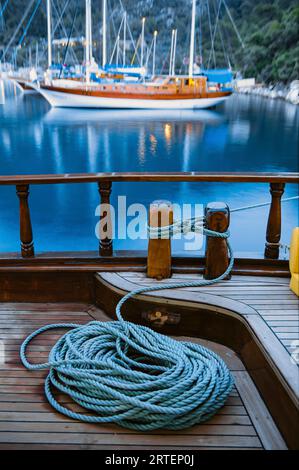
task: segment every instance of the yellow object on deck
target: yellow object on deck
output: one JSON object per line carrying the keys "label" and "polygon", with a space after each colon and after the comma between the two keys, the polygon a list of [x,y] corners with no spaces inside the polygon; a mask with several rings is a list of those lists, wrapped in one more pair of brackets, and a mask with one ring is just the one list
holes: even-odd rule
{"label": "yellow object on deck", "polygon": [[291,274],[291,278],[290,287],[293,292],[299,297],[299,227],[298,227],[293,230],[290,248],[290,262],[289,262]]}

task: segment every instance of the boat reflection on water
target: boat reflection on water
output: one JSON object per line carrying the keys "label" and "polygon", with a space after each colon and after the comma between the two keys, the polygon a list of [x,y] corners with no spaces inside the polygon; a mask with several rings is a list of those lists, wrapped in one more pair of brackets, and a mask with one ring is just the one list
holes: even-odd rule
{"label": "boat reflection on water", "polygon": [[[210,144],[218,146],[223,139],[219,139],[218,128],[223,135],[223,126],[227,128],[226,118],[217,112],[202,110],[174,110],[170,112],[165,110],[78,110],[51,108],[43,119],[44,126],[54,128],[61,134],[61,145],[65,139],[65,133],[71,133],[74,149],[81,147],[82,141],[86,142],[87,150],[86,154],[90,164],[89,171],[113,171],[115,156],[111,151],[111,146],[115,148],[115,139],[117,139],[117,167],[121,166],[125,172],[125,162],[131,167],[128,158],[132,161],[137,157],[137,166],[141,168],[150,163],[151,157],[159,157],[162,144],[165,154],[171,155],[174,146],[183,144],[183,158],[175,162],[178,166],[176,171],[188,171],[189,167],[186,162],[191,160],[189,154],[192,150],[192,141],[196,146],[202,141],[208,128],[213,129],[213,138],[208,140]],[[136,157],[129,151],[134,142]],[[152,169],[157,171],[157,167]]]}
{"label": "boat reflection on water", "polygon": [[114,124],[119,121],[155,121],[172,121],[180,121],[203,122],[214,124],[221,122],[225,118],[220,114],[214,111],[204,110],[133,110],[96,110],[82,109],[74,111],[73,109],[69,109],[51,108],[45,116],[43,121],[48,124],[54,124],[65,125],[70,124],[74,125],[79,124],[95,123],[96,122],[100,123],[113,122]]}

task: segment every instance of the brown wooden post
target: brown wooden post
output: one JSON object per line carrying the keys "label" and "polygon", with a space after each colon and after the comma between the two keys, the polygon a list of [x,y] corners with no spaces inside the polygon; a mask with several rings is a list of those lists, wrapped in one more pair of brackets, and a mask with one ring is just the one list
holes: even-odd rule
{"label": "brown wooden post", "polygon": [[[111,256],[113,253],[112,228],[111,211],[110,213],[109,208],[107,211],[103,211],[100,220],[107,218],[108,222],[104,225],[103,230],[106,234],[105,238],[100,234],[99,252],[101,256]],[[112,189],[112,181],[104,181],[99,183],[98,184],[100,197],[101,199],[101,204],[110,205],[110,197]]]}
{"label": "brown wooden post", "polygon": [[16,189],[19,200],[20,214],[20,229],[21,249],[21,253],[23,258],[34,257],[34,247],[32,229],[29,206],[28,202],[29,192],[29,185],[17,185]]}
{"label": "brown wooden post", "polygon": [[[204,276],[205,279],[214,279],[223,274],[229,265],[229,259],[226,239],[207,237],[206,248],[206,264]],[[230,220],[230,212],[228,206],[222,202],[216,202],[208,204],[205,210],[206,226],[210,230],[222,233],[228,231]],[[231,278],[229,275],[227,279]]]}
{"label": "brown wooden post", "polygon": [[279,244],[281,236],[281,199],[284,192],[285,187],[285,183],[270,183],[270,191],[272,199],[269,213],[266,236],[266,240],[264,256],[269,259],[279,259]]}
{"label": "brown wooden post", "polygon": [[[153,278],[160,280],[171,277],[171,239],[169,238],[150,238],[148,245],[147,275],[147,277]],[[149,216],[149,225],[153,227],[158,227],[167,226],[173,224],[173,208],[171,202],[167,201],[155,201],[150,205]]]}

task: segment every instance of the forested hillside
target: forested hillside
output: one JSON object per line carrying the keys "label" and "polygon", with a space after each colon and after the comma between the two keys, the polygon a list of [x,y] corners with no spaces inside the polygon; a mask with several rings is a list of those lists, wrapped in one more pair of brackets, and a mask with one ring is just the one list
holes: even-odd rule
{"label": "forested hillside", "polygon": [[[298,0],[225,0],[231,15],[230,17],[222,0],[198,0],[196,60],[206,67],[221,67],[230,64],[234,70],[239,70],[246,76],[254,76],[259,80],[267,82],[288,82],[299,77],[299,11]],[[134,38],[137,42],[141,27],[141,17],[146,16],[146,42],[150,44],[154,30],[159,32],[157,45],[158,67],[159,71],[167,71],[172,28],[178,28],[177,71],[185,71],[186,63],[183,58],[188,55],[191,15],[191,0],[121,0],[108,0],[110,17],[109,26],[109,50],[111,54],[122,14],[121,2],[128,13],[128,19]],[[54,0],[54,24],[64,6],[68,2],[64,17],[64,30],[60,25],[55,34],[56,38],[66,37],[70,32],[72,23],[77,7],[77,14],[72,36],[84,36],[85,17],[84,12],[85,0]],[[26,0],[10,0],[0,20],[0,49],[4,49],[12,37],[30,1]],[[45,0],[42,1],[18,51],[18,65],[28,59],[28,45],[34,47],[37,38],[46,38],[46,27]],[[92,0],[93,14],[94,53],[96,60],[100,61],[101,51],[101,0]],[[5,59],[10,59],[24,32],[37,1],[35,1],[26,19],[7,52]],[[77,56],[83,61],[83,47],[77,46]],[[55,58],[60,61],[64,51],[57,49]],[[214,36],[219,5],[221,5],[217,30]],[[6,4],[6,0],[0,0],[0,10]],[[44,40],[40,45],[40,49],[46,45]],[[214,52],[211,44],[214,37]],[[239,39],[234,27],[239,32]],[[234,26],[231,18],[236,22]]]}

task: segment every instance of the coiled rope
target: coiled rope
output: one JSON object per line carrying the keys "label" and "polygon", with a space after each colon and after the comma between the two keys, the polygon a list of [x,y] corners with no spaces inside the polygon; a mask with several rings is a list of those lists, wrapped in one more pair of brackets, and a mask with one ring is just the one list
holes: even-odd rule
{"label": "coiled rope", "polygon": [[[121,299],[116,308],[117,321],[107,322],[93,321],[85,325],[69,324],[54,324],[43,327],[32,333],[21,345],[20,356],[25,367],[30,370],[49,369],[45,384],[45,394],[50,404],[59,412],[67,416],[84,422],[103,423],[116,423],[124,427],[141,431],[148,431],[162,428],[172,430],[179,430],[205,421],[215,414],[224,404],[233,386],[233,378],[224,361],[216,354],[200,345],[189,342],[180,342],[158,333],[147,327],[133,324],[124,320],[121,314],[121,309],[125,302],[139,294],[165,289],[206,286],[218,282],[227,277],[233,266],[234,261],[232,249],[228,242],[230,261],[227,270],[216,279],[173,284],[162,284],[149,287],[143,287],[129,293]],[[71,330],[61,337],[50,352],[48,362],[41,364],[31,364],[26,358],[26,349],[32,339],[44,332],[56,328],[67,328]],[[87,411],[81,413],[73,411],[60,404],[54,396],[52,387],[66,394]],[[228,239],[229,233],[219,233],[202,228],[204,235]]]}

